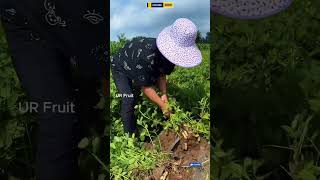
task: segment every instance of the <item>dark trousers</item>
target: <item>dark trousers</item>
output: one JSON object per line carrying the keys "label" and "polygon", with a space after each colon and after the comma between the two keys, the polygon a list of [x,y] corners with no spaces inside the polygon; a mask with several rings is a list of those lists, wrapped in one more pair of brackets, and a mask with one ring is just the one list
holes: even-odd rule
{"label": "dark trousers", "polygon": [[[86,135],[85,131],[90,127],[87,126],[91,121],[100,119],[98,112],[94,107],[98,102],[100,98],[98,91],[101,86],[101,81],[102,77],[101,70],[102,68],[98,61],[107,60],[106,45],[108,40],[105,22],[98,25],[94,25],[84,20],[82,24],[67,27],[63,30],[58,29],[61,27],[48,27],[40,25],[43,29],[39,28],[35,29],[26,22],[24,22],[24,15],[17,9],[16,15],[13,15],[13,11],[2,10],[2,23],[5,30],[9,47],[9,52],[12,58],[15,69],[23,88],[31,101],[39,104],[38,112],[39,128],[38,132],[37,145],[36,175],[38,180],[67,180],[80,179],[78,169],[78,153],[77,144],[82,137]],[[42,105],[49,102],[51,104],[63,106],[69,103],[75,103],[75,112],[69,111],[59,112],[50,108],[45,111]],[[72,32],[73,28],[76,32]]]}
{"label": "dark trousers", "polygon": [[140,92],[140,90],[132,85],[132,80],[127,77],[124,73],[114,69],[112,71],[112,76],[116,85],[118,92],[117,97],[121,98],[121,117],[123,121],[124,128],[124,132],[127,133],[131,134],[133,133],[137,133],[136,120],[134,113],[134,107],[135,105]]}

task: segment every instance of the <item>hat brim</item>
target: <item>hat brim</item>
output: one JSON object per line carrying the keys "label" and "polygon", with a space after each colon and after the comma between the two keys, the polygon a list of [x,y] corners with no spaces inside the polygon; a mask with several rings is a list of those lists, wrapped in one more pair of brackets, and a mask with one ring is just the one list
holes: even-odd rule
{"label": "hat brim", "polygon": [[276,1],[274,4],[268,3],[270,2],[259,3],[259,4],[255,2],[254,6],[252,3],[253,1],[248,0],[236,1],[211,0],[211,11],[217,14],[228,17],[232,18],[241,19],[259,19],[268,17],[274,15],[283,11],[289,7],[291,5],[293,0]]}
{"label": "hat brim", "polygon": [[174,42],[174,41],[170,36],[170,26],[164,29],[158,36],[156,42],[159,50],[166,59],[167,59],[174,64],[181,67],[190,68],[198,65],[201,64],[202,60],[202,56],[201,52],[197,47],[195,43],[193,46],[186,47],[180,46]]}

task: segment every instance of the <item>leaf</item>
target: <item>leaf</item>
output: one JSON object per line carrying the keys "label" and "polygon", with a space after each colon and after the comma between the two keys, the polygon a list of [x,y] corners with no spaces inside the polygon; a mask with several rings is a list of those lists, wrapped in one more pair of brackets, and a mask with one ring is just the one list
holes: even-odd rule
{"label": "leaf", "polygon": [[84,148],[88,147],[89,143],[89,139],[88,138],[84,138],[79,142],[78,147],[81,149],[86,149]]}
{"label": "leaf", "polygon": [[0,148],[6,147],[9,148],[15,140],[23,137],[25,132],[25,128],[20,126],[18,123],[19,123],[17,119],[11,119],[7,120],[1,120],[0,123]]}
{"label": "leaf", "polygon": [[14,176],[9,176],[8,180],[21,180],[21,179]]}
{"label": "leaf", "polygon": [[298,119],[294,119],[291,124],[291,126],[294,130],[296,128],[298,123]]}
{"label": "leaf", "polygon": [[244,168],[248,168],[251,164],[252,166],[252,159],[248,158],[245,158],[244,163]]}
{"label": "leaf", "polygon": [[104,174],[99,174],[98,179],[99,180],[106,180],[106,175]]}
{"label": "leaf", "polygon": [[222,168],[223,169],[222,172],[221,179],[224,180],[235,178],[238,179],[236,178],[240,179],[242,176],[243,178],[243,168],[241,167],[242,166],[233,162],[230,163]]}
{"label": "leaf", "polygon": [[317,180],[317,177],[311,172],[307,170],[303,170],[299,173],[298,178],[301,180]]}
{"label": "leaf", "polygon": [[294,138],[296,138],[298,136],[298,132],[295,132],[290,126],[284,125],[280,127],[285,130],[289,137]]}
{"label": "leaf", "polygon": [[320,53],[320,48],[317,48],[315,49],[307,55],[311,56],[309,57],[317,56],[318,55],[319,57]]}
{"label": "leaf", "polygon": [[129,139],[128,140],[128,147],[134,147],[133,139],[131,138]]}
{"label": "leaf", "polygon": [[101,141],[100,137],[95,137],[92,141],[92,143],[93,153],[97,153],[99,151],[100,145],[100,141]]}
{"label": "leaf", "polygon": [[95,107],[97,109],[98,109],[102,110],[106,108],[106,98],[102,97],[101,97],[98,103]]}
{"label": "leaf", "polygon": [[312,99],[308,101],[311,109],[315,112],[320,113],[320,98],[316,98],[318,99]]}
{"label": "leaf", "polygon": [[114,143],[110,143],[110,147],[113,149],[117,149],[116,145]]}
{"label": "leaf", "polygon": [[0,90],[0,97],[6,98],[10,97],[10,93],[11,95],[10,90],[11,92],[10,86],[4,86],[6,87],[1,87]]}
{"label": "leaf", "polygon": [[217,151],[219,152],[214,152],[214,155],[218,157],[218,158],[222,158],[222,157],[226,156],[226,153],[222,151]]}

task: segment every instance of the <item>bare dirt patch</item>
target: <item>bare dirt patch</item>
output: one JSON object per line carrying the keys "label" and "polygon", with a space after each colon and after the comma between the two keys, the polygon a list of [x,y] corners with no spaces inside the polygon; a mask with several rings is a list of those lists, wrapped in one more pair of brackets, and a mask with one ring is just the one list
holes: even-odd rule
{"label": "bare dirt patch", "polygon": [[[160,166],[154,169],[149,177],[143,179],[168,180],[206,180],[210,173],[209,161],[210,159],[210,145],[206,139],[199,136],[195,134],[188,128],[183,126],[180,133],[176,133],[171,130],[163,131],[159,136],[161,144],[162,150],[164,152],[170,153],[170,158],[167,162]],[[186,167],[193,162],[198,162],[202,163],[202,167]],[[146,143],[146,149],[152,149],[152,145],[150,143]]]}

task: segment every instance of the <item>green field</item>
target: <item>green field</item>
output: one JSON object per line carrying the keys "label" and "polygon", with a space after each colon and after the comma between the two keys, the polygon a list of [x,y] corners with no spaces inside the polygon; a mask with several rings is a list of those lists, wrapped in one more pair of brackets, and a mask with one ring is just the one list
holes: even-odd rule
{"label": "green field", "polygon": [[320,168],[319,164],[320,150],[319,124],[320,116],[320,35],[320,17],[319,13],[320,2],[316,0],[294,0],[292,6],[285,11],[274,16],[259,20],[236,20],[212,14],[211,18],[212,48],[212,54],[213,64],[211,68],[211,75],[213,83],[214,115],[214,125],[216,129],[212,132],[214,147],[212,169],[215,180],[253,180],[257,179],[276,180],[315,180],[320,179]]}
{"label": "green field", "polygon": [[[186,69],[178,67],[173,72],[168,78],[168,91],[170,104],[174,111],[174,113],[168,121],[164,121],[161,112],[157,106],[153,104],[145,97],[141,97],[140,103],[136,107],[136,116],[138,121],[140,132],[140,137],[130,137],[123,133],[121,119],[119,114],[120,110],[119,98],[115,98],[116,89],[113,81],[111,81],[111,107],[112,111],[111,115],[112,119],[111,138],[111,151],[110,155],[111,159],[111,174],[114,179],[138,179],[149,176],[152,170],[158,166],[165,163],[170,159],[170,154],[161,151],[158,142],[158,136],[161,130],[172,129],[178,133],[182,124],[188,125],[195,133],[209,140],[210,134],[210,80],[209,82],[210,73],[209,69],[210,59],[209,44],[199,44],[203,55],[203,63],[198,67],[191,69]],[[111,54],[113,54],[127,41],[121,37],[118,42],[111,42]],[[155,144],[156,148],[152,150],[146,150],[143,142],[146,138],[148,140],[152,139],[150,143]]]}

